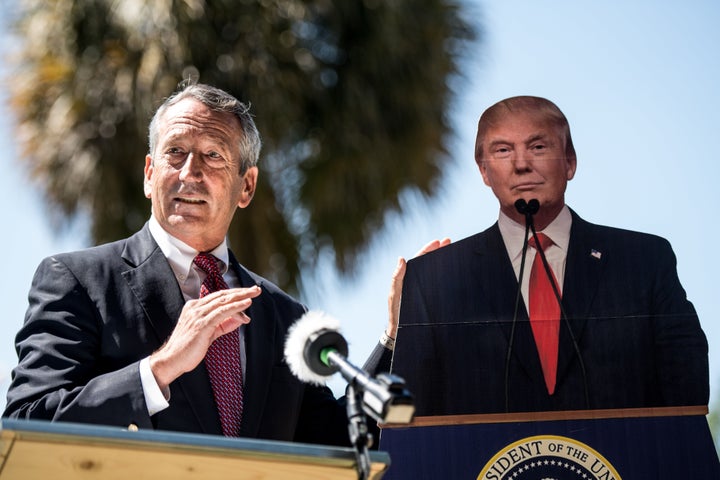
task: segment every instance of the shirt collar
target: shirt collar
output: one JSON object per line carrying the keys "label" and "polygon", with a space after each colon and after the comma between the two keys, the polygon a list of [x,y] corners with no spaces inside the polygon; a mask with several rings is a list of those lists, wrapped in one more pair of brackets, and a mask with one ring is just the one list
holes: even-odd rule
{"label": "shirt collar", "polygon": [[[511,260],[521,255],[524,241],[525,227],[512,219],[500,211],[498,222],[499,228]],[[567,254],[570,236],[570,231],[572,223],[572,216],[566,204],[557,216],[542,232],[546,235],[560,248]]]}
{"label": "shirt collar", "polygon": [[[199,252],[185,243],[171,235],[163,229],[155,217],[152,214],[149,221],[149,227],[151,234],[165,256],[177,278],[184,280],[188,277],[193,266],[193,261]],[[220,260],[219,268],[221,274],[227,273],[229,262],[229,253],[226,239],[209,253],[213,255]]]}

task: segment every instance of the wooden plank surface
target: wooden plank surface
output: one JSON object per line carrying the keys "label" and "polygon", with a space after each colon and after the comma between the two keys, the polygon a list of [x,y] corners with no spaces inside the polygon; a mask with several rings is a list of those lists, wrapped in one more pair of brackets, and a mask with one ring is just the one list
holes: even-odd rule
{"label": "wooden plank surface", "polygon": [[[215,438],[211,436],[184,436],[180,434],[163,434],[159,432],[133,432],[98,429],[102,433],[109,431],[111,435],[95,435],[92,427],[79,426],[79,433],[71,429],[69,434],[56,424],[47,424],[50,431],[40,428],[25,429],[8,429],[4,419],[0,433],[0,480],[74,480],[91,479],[114,480],[148,480],[251,479],[255,480],[306,479],[356,479],[355,458],[351,449],[274,442]],[[372,452],[371,478],[380,480],[389,463],[388,455]],[[11,424],[15,427],[24,425],[20,422]]]}

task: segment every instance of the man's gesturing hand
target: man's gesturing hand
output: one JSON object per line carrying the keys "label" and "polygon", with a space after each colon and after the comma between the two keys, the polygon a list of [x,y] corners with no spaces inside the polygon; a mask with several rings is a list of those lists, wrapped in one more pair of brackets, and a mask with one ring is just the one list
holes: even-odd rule
{"label": "man's gesturing hand", "polygon": [[169,384],[184,373],[192,370],[203,360],[210,345],[217,337],[237,329],[240,325],[250,323],[250,318],[243,312],[252,304],[252,299],[261,293],[260,287],[254,286],[249,288],[237,288],[220,290],[198,299],[188,301],[184,306],[175,328],[165,344],[150,357],[150,367],[160,388],[165,391]]}

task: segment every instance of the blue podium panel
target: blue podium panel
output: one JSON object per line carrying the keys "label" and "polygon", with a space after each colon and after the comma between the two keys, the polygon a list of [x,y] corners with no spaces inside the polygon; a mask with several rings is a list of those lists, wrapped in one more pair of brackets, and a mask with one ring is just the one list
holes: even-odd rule
{"label": "blue podium panel", "polygon": [[[383,479],[443,479],[522,480],[536,479],[619,480],[671,479],[720,480],[720,466],[705,415],[606,417],[532,421],[503,421],[495,423],[472,423],[461,417],[453,417],[457,423],[406,427],[387,427],[382,429],[380,448],[390,454],[393,463]],[[443,417],[421,417],[420,421]],[[472,416],[480,420],[484,415]]]}

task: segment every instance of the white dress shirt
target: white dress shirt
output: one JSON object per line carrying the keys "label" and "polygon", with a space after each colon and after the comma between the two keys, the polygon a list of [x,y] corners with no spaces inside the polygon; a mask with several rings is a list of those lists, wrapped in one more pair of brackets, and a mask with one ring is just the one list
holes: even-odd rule
{"label": "white dress shirt", "polygon": [[[542,232],[555,243],[545,250],[545,256],[556,277],[560,293],[563,291],[564,275],[572,222],[572,216],[568,207],[564,206],[558,215]],[[516,222],[501,211],[498,220],[498,225],[509,257],[511,261],[517,278],[519,278],[522,256],[522,250],[525,232],[525,226]],[[528,246],[525,262],[521,288],[522,295],[527,309],[529,288],[530,270],[537,251],[533,248]],[[528,236],[532,236],[531,231]]]}

